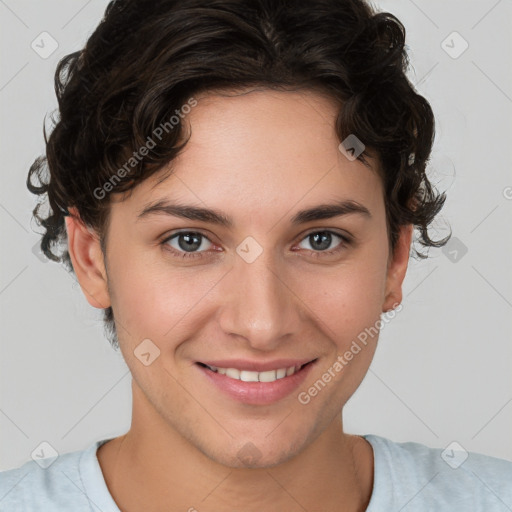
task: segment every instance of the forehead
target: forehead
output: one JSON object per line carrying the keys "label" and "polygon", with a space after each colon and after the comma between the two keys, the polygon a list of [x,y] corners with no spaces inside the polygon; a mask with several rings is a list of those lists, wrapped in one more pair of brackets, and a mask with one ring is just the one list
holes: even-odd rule
{"label": "forehead", "polygon": [[272,211],[277,207],[289,206],[301,202],[301,206],[327,200],[351,199],[374,204],[381,196],[381,184],[377,172],[359,161],[349,161],[338,149],[339,141],[335,131],[335,123],[339,108],[336,101],[322,94],[310,91],[245,90],[244,91],[211,91],[193,96],[198,103],[182,119],[185,131],[190,137],[184,149],[167,167],[149,178],[135,189],[131,202],[140,208],[142,202],[168,197],[182,201],[222,206],[228,201],[230,206],[246,212],[262,212],[263,208]]}
{"label": "forehead", "polygon": [[250,161],[260,168],[263,160],[286,167],[286,162],[296,161],[303,157],[313,158],[333,144],[337,145],[334,124],[340,106],[331,98],[309,90],[295,91],[279,91],[264,89],[251,89],[242,91],[208,91],[197,96],[198,105],[185,117],[185,127],[191,129],[193,139],[184,152],[193,152],[197,155],[210,151],[215,153],[216,159],[228,158],[232,160],[241,158],[240,165],[251,168]]}

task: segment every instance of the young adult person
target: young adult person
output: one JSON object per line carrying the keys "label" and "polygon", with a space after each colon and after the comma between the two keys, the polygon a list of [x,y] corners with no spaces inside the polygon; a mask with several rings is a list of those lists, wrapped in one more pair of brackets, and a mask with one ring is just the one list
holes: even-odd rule
{"label": "young adult person", "polygon": [[185,0],[113,1],[83,50],[63,58],[56,73],[60,118],[47,142],[46,159],[38,159],[29,171],[29,189],[50,202],[49,216],[34,213],[46,230],[40,245],[49,258],[64,262],[74,272],[90,305],[103,309],[111,343],[119,348],[132,374],[133,407],[131,428],[123,436],[100,440],[82,451],[62,455],[45,469],[32,462],[0,475],[0,510],[152,512],[257,510],[262,511],[498,511],[512,508],[512,462],[474,453],[459,464],[448,465],[439,450],[416,443],[396,443],[376,435],[345,434],[341,412],[366,375],[377,346],[378,334],[360,336],[400,305],[415,226],[425,247],[440,247],[448,240],[432,241],[427,229],[446,199],[434,191],[425,172],[435,133],[432,109],[406,78],[405,30],[393,15],[375,12],[362,0]]}

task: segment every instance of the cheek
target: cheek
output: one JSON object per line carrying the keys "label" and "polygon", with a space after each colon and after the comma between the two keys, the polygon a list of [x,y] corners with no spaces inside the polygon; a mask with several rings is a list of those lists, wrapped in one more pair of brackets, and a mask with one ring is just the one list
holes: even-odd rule
{"label": "cheek", "polygon": [[134,345],[146,338],[154,340],[159,346],[163,346],[163,339],[168,344],[170,339],[179,338],[179,334],[188,335],[184,331],[194,310],[199,311],[201,307],[200,303],[216,285],[222,274],[217,271],[207,270],[207,266],[201,267],[178,268],[168,261],[159,249],[155,249],[145,254],[120,248],[112,254],[112,269],[109,273],[112,305],[116,319],[125,329],[118,329],[119,338],[128,336],[131,340],[129,345]]}
{"label": "cheek", "polygon": [[[160,247],[144,250],[119,244],[112,249],[109,273],[112,304],[116,320],[123,328],[117,330],[120,338],[130,338],[129,345],[134,346],[147,337],[162,347],[171,345],[173,340],[191,338],[201,325],[215,309],[215,302],[225,295],[220,292],[229,280],[222,281],[227,269],[213,264],[181,267],[175,265]],[[385,253],[372,243],[348,256],[345,263],[330,268],[310,265],[301,268],[290,266],[284,273],[285,278],[294,292],[307,307],[305,314],[325,335],[328,339],[335,340],[341,352],[365,327],[375,324],[381,312],[385,279]]]}
{"label": "cheek", "polygon": [[325,334],[330,338],[335,337],[336,344],[342,349],[354,339],[367,327],[374,325],[380,317],[384,295],[386,275],[386,261],[383,254],[379,254],[379,250],[367,250],[366,254],[360,253],[353,259],[329,272],[323,273],[314,273],[303,275],[296,282],[298,293],[317,318],[320,325],[324,325]]}
{"label": "cheek", "polygon": [[[300,395],[308,401],[299,403],[312,403],[318,414],[324,414],[329,418],[333,417],[358,388],[367,372],[376,350],[379,333],[382,300],[381,295],[383,279],[382,272],[362,265],[358,267],[352,266],[341,269],[334,275],[316,282],[316,287],[306,280],[302,283],[310,293],[304,292],[305,302],[313,312],[310,316],[317,330],[321,332],[330,345],[323,364],[302,390],[306,396]],[[324,387],[323,382],[327,391],[323,392]]]}

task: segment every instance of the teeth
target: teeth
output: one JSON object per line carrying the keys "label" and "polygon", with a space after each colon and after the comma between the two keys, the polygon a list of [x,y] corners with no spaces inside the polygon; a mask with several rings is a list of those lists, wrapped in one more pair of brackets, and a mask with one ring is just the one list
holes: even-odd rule
{"label": "teeth", "polygon": [[240,370],[233,368],[220,368],[207,365],[209,369],[220,374],[225,375],[230,378],[247,382],[271,382],[292,375],[302,367],[298,367],[292,366],[285,368],[274,370],[260,372],[252,371]]}
{"label": "teeth", "polygon": [[229,368],[227,369],[226,370],[226,376],[231,378],[240,380],[240,371],[234,368]]}
{"label": "teeth", "polygon": [[260,372],[259,375],[259,379],[257,379],[261,382],[272,382],[276,380],[276,370],[271,370],[269,371]]}
{"label": "teeth", "polygon": [[258,372],[252,371],[240,371],[239,374],[239,379],[245,382],[257,382],[259,381],[258,376],[259,376]]}

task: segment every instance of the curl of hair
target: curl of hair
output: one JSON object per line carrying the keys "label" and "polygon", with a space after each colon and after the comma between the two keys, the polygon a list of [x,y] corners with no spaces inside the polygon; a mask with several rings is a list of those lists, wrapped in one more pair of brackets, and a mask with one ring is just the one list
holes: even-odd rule
{"label": "curl of hair", "polygon": [[[58,64],[55,75],[55,89],[58,101],[58,115],[49,138],[44,128],[46,154],[35,160],[28,173],[27,188],[41,198],[33,213],[37,223],[45,228],[40,248],[49,259],[63,263],[73,272],[68,250],[64,218],[71,207],[76,208],[82,221],[98,233],[105,252],[110,196],[94,193],[115,180],[115,192],[127,192],[172,161],[186,144],[181,123],[166,131],[161,140],[124,177],[119,172],[137,150],[147,143],[149,137],[196,94],[209,90],[228,90],[258,87],[281,90],[308,89],[327,94],[340,103],[335,128],[340,142],[353,133],[367,147],[359,159],[365,163],[364,155],[377,156],[385,193],[386,218],[391,250],[395,247],[401,226],[412,223],[420,233],[419,243],[425,247],[442,247],[450,237],[435,242],[429,237],[428,227],[444,205],[446,195],[435,192],[425,172],[434,139],[434,116],[428,101],[416,92],[406,75],[409,63],[405,45],[405,28],[393,14],[375,11],[361,0],[115,0],[108,4],[103,18],[83,49],[65,56]],[[112,345],[119,348],[112,308],[104,309],[105,330]],[[48,216],[40,215],[40,206],[47,201],[49,208]],[[428,257],[415,250],[417,257]]]}

